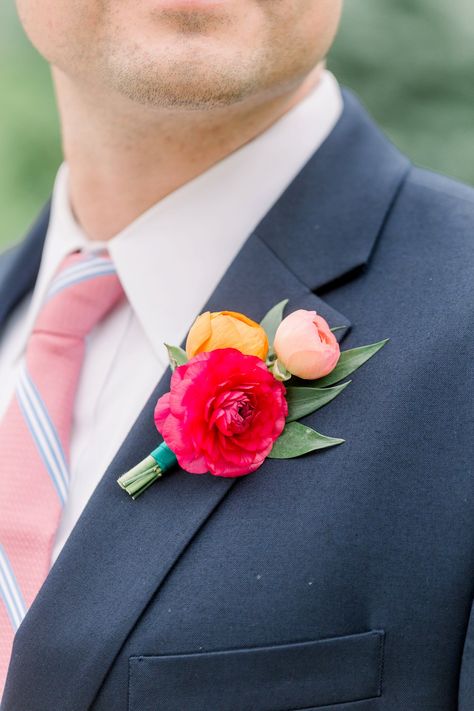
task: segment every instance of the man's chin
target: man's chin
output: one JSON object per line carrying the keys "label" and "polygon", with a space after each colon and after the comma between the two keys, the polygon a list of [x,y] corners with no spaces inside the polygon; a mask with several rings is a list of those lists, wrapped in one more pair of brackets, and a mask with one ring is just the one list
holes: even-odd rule
{"label": "man's chin", "polygon": [[258,70],[260,64],[259,57],[252,57],[250,52],[246,56],[240,52],[223,51],[217,44],[214,49],[197,42],[191,51],[189,46],[173,46],[161,47],[154,57],[150,47],[141,59],[131,53],[124,54],[119,50],[108,55],[106,72],[109,76],[109,83],[120,93],[141,104],[166,108],[203,109],[233,104],[245,98],[259,88],[263,72]]}
{"label": "man's chin", "polygon": [[229,82],[228,78],[210,72],[204,76],[189,67],[182,71],[176,68],[172,72],[168,73],[156,70],[130,72],[130,68],[114,77],[114,83],[119,93],[140,104],[158,108],[200,110],[228,106],[241,100],[250,93],[249,82],[238,81],[235,75],[233,82]]}

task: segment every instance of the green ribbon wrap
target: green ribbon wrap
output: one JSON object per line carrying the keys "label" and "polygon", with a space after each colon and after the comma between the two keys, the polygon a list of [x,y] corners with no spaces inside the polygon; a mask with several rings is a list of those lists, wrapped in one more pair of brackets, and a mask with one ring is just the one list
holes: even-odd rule
{"label": "green ribbon wrap", "polygon": [[150,486],[166,472],[174,467],[177,463],[176,456],[163,441],[153,452],[131,469],[119,477],[117,481],[120,486],[135,500]]}

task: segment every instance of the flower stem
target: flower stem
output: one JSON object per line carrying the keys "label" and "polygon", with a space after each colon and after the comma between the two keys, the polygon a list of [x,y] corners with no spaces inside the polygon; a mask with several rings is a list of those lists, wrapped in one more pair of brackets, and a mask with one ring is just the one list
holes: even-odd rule
{"label": "flower stem", "polygon": [[150,455],[149,455],[135,466],[119,477],[117,481],[120,486],[134,499],[138,498],[141,494],[167,471],[177,464],[177,460],[175,455],[163,441]]}

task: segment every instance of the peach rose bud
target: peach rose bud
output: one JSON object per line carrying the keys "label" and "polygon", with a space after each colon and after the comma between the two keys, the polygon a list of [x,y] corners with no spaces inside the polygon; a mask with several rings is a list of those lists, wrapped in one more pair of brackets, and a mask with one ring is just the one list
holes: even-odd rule
{"label": "peach rose bud", "polygon": [[335,368],[340,356],[339,344],[324,318],[317,315],[315,311],[297,310],[283,319],[276,332],[274,343],[274,349],[279,361],[283,364],[290,373],[304,379],[316,379],[326,376]]}
{"label": "peach rose bud", "polygon": [[198,317],[189,331],[186,343],[186,353],[190,359],[197,354],[225,348],[234,348],[246,355],[253,355],[263,360],[266,359],[269,346],[267,336],[263,328],[257,323],[240,313],[229,311],[205,312]]}

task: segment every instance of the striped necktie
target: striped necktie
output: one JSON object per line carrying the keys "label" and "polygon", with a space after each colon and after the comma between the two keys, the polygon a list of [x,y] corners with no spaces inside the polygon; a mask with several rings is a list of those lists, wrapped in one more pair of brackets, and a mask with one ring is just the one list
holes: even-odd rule
{"label": "striped necktie", "polygon": [[74,402],[86,345],[86,337],[98,323],[123,298],[123,290],[107,251],[93,254],[72,253],[64,259],[53,280],[33,327],[20,368],[14,395],[0,424],[0,694],[3,688],[15,633],[48,573],[55,536],[68,491],[69,465],[69,446]]}

